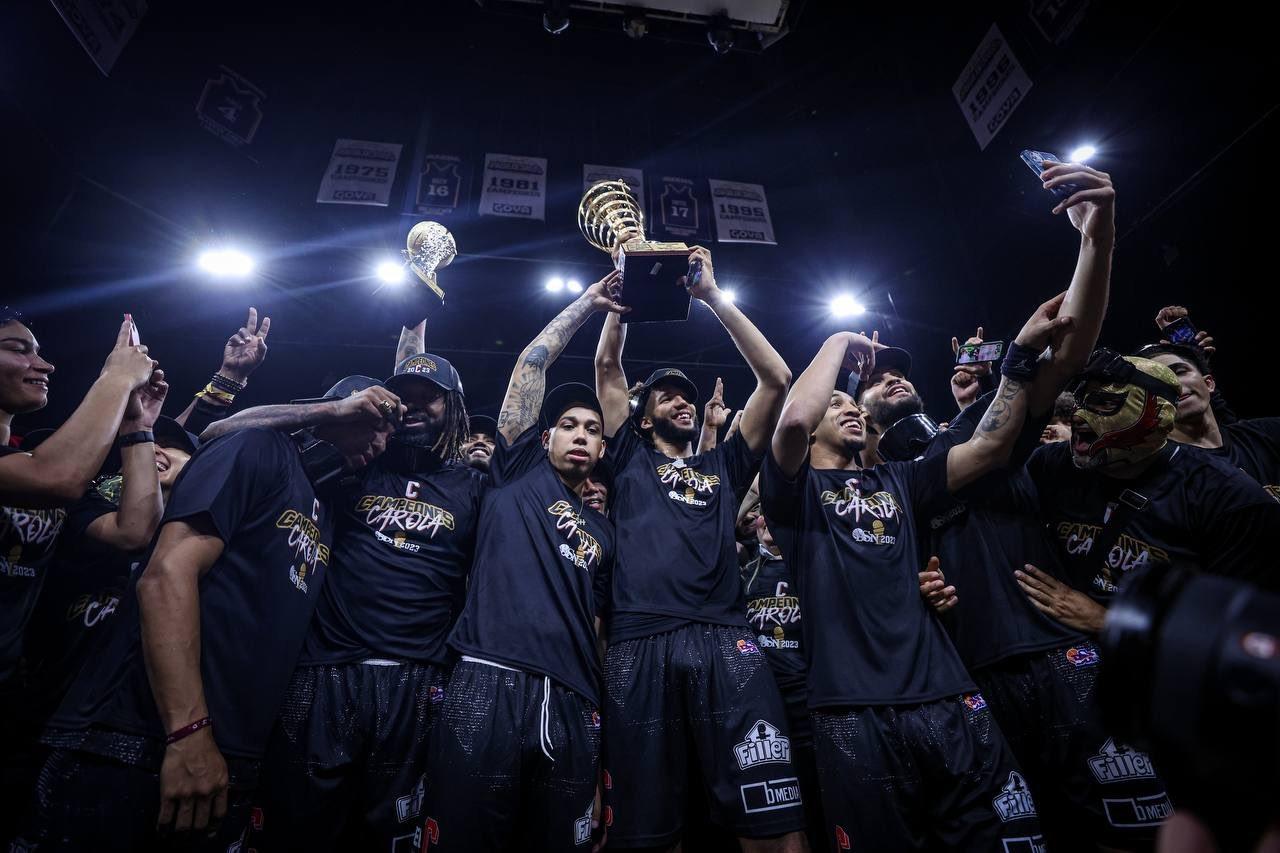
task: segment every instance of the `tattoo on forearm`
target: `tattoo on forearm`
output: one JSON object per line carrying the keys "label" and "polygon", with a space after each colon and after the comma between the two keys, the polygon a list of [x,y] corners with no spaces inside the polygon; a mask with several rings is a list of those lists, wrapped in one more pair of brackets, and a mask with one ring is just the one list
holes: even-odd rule
{"label": "tattoo on forearm", "polygon": [[536,423],[545,393],[546,371],[590,313],[590,307],[576,301],[548,324],[526,350],[508,389],[508,393],[498,419],[498,428],[510,434],[518,435]]}
{"label": "tattoo on forearm", "polygon": [[1005,377],[997,394],[990,404],[979,425],[979,431],[986,433],[990,433],[998,431],[1005,427],[1013,416],[1012,402],[1025,391],[1024,383]]}

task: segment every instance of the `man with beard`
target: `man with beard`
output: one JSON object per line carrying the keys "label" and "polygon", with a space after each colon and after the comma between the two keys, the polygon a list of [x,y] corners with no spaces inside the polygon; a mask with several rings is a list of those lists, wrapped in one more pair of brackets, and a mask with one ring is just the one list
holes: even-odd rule
{"label": "man with beard", "polygon": [[483,473],[488,473],[494,449],[497,433],[497,422],[492,418],[482,415],[470,415],[469,420],[469,433],[461,448],[462,458],[465,464]]}
{"label": "man with beard", "polygon": [[625,312],[610,294],[619,274],[613,271],[567,306],[526,346],[512,373],[499,418],[498,444],[491,470],[493,485],[484,500],[466,603],[448,643],[459,655],[431,743],[422,849],[445,851],[587,851],[599,822],[597,799],[601,674],[597,642],[613,564],[615,528],[604,516],[586,507],[588,483],[604,450],[602,407],[589,386],[570,382],[544,394],[547,371],[588,316],[600,311]]}
{"label": "man with beard", "polygon": [[223,850],[243,837],[262,756],[329,567],[333,512],[324,488],[344,473],[358,470],[379,454],[401,408],[398,399],[360,377],[349,377],[327,393],[313,431],[245,430],[201,447],[175,486],[145,568],[132,581],[124,609],[101,657],[83,669],[41,740],[52,749],[39,777],[30,831],[16,842],[17,849],[132,851],[154,849],[161,835],[176,833],[195,850],[204,845]]}
{"label": "man with beard", "polygon": [[[421,810],[421,787],[430,729],[444,693],[450,657],[444,641],[462,603],[475,545],[475,530],[485,479],[476,469],[457,463],[469,430],[461,380],[448,360],[423,352],[404,359],[384,385],[406,405],[406,413],[381,458],[343,486],[330,572],[278,718],[265,762],[261,797],[262,833],[255,843],[262,851],[336,849],[344,832],[382,850],[413,834]],[[289,429],[313,415],[307,406],[250,409],[210,428],[221,431],[264,423]]]}
{"label": "man with beard", "polygon": [[1014,499],[1034,508],[1049,528],[1071,583],[1066,584],[1030,564],[1015,575],[1035,607],[1068,626],[1092,634],[1102,630],[1107,606],[1125,575],[1163,565],[1241,578],[1268,589],[1280,589],[1280,574],[1272,566],[1280,529],[1280,506],[1258,482],[1206,449],[1170,441],[1182,386],[1170,368],[1151,360],[1098,349],[1072,390],[1079,405],[1072,419],[1072,440],[1041,446],[1026,463],[1028,478],[1009,484]]}
{"label": "man with beard", "polygon": [[[623,327],[615,316],[607,317],[596,356],[596,381],[610,438],[608,458],[614,465],[613,516],[618,525],[618,548],[606,665],[606,797],[612,819],[610,845],[620,847],[670,847],[680,840],[690,779],[702,781],[714,821],[735,833],[746,851],[802,850],[803,809],[791,762],[785,708],[777,685],[744,618],[734,532],[737,507],[758,469],[791,378],[783,360],[750,321],[717,288],[709,251],[695,246],[689,260],[701,268],[687,289],[714,311],[756,377],[757,385],[745,407],[740,431],[708,453],[695,456],[697,388],[679,369],[654,370],[640,390],[633,415],[629,416],[628,387],[622,369]],[[763,799],[773,796],[781,806],[766,809]]]}
{"label": "man with beard", "polygon": [[884,461],[878,451],[879,439],[887,429],[908,416],[924,414],[924,404],[910,380],[912,357],[906,350],[896,347],[884,347],[877,350],[874,370],[868,378],[858,386],[857,400],[866,412],[867,430],[862,458],[866,465]]}
{"label": "man with beard", "polygon": [[[919,596],[917,576],[923,533],[917,521],[948,495],[1005,463],[1024,421],[1029,391],[1036,379],[1039,352],[1059,340],[1073,318],[1059,316],[1066,293],[1040,306],[1017,335],[1014,358],[972,438],[930,458],[862,467],[857,458],[865,446],[864,416],[851,396],[833,388],[842,365],[860,374],[873,371],[874,344],[863,336],[844,332],[829,339],[794,385],[762,468],[760,490],[769,529],[797,575],[808,669],[808,694],[828,836],[838,849],[1034,849],[1040,842],[1036,808],[1015,760],[952,645]],[[900,388],[906,379],[900,362],[891,362],[889,387]],[[899,405],[909,395],[894,389],[889,403]]]}
{"label": "man with beard", "polygon": [[1179,381],[1180,388],[1171,440],[1198,447],[1240,469],[1260,483],[1272,497],[1280,501],[1280,418],[1237,419],[1225,425],[1221,422],[1212,404],[1217,385],[1207,360],[1198,348],[1175,344],[1153,344],[1139,350],[1137,356],[1148,358],[1170,369]]}

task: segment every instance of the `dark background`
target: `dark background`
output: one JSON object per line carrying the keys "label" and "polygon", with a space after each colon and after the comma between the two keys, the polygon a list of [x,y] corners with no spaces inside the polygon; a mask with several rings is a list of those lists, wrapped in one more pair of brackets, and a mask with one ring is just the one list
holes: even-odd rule
{"label": "dark background", "polygon": [[[1031,24],[1027,3],[959,4],[895,15],[874,5],[809,0],[790,35],[766,51],[715,56],[692,28],[679,40],[625,38],[615,17],[576,18],[569,32],[553,38],[535,20],[455,0],[313,4],[155,1],[109,77],[101,76],[49,2],[8,4],[0,19],[0,62],[9,268],[3,278],[4,301],[27,307],[47,356],[58,365],[48,409],[19,422],[18,431],[63,420],[96,376],[125,311],[131,311],[174,386],[167,412],[178,413],[219,363],[221,346],[252,304],[273,318],[269,358],[240,399],[249,405],[318,393],[343,373],[389,373],[398,329],[375,309],[370,264],[400,248],[412,219],[399,214],[416,135],[426,115],[430,151],[462,155],[474,172],[466,214],[446,219],[462,254],[441,276],[449,308],[428,324],[428,348],[453,360],[465,378],[471,409],[495,414],[516,354],[567,299],[542,290],[552,273],[594,281],[609,264],[578,235],[575,218],[584,162],[637,166],[647,172],[764,183],[779,246],[714,245],[718,277],[799,373],[825,337],[840,327],[825,311],[829,294],[847,287],[874,312],[844,328],[879,328],[883,339],[915,353],[917,383],[936,418],[951,416],[949,339],[984,323],[989,338],[1012,336],[1033,307],[1068,283],[1079,240],[1017,155],[1025,146],[1064,153],[1083,141],[1099,145],[1094,165],[1111,173],[1118,189],[1119,235],[1105,343],[1127,349],[1155,338],[1152,317],[1161,305],[1183,302],[1218,340],[1217,372],[1228,397],[1242,414],[1275,414],[1265,362],[1275,332],[1273,147],[1277,136],[1277,74],[1267,28],[1255,20],[1191,3],[1093,4],[1070,39],[1054,46]],[[751,387],[750,374],[709,311],[697,306],[689,323],[634,328],[627,352],[632,379],[660,363],[680,363],[705,390],[723,375],[729,406],[740,407]],[[1035,85],[987,150],[980,152],[950,89],[993,21],[997,22]],[[317,205],[315,193],[337,136],[405,144],[390,208]],[[485,151],[548,157],[551,184],[545,223],[475,216],[479,173]],[[194,104],[223,64],[264,90],[263,121],[251,145],[237,151],[199,126]],[[237,239],[257,254],[259,275],[244,283],[211,282],[190,265],[202,242]],[[553,371],[553,380],[587,380],[600,318],[590,320]]]}

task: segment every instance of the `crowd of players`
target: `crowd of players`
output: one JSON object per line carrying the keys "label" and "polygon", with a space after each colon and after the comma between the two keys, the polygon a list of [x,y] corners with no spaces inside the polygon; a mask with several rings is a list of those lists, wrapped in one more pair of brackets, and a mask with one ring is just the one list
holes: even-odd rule
{"label": "crowd of players", "polygon": [[[1280,422],[1235,419],[1215,391],[1211,337],[1183,345],[1160,341],[1128,357],[1095,346],[1108,303],[1115,193],[1107,174],[1070,163],[1043,172],[1045,188],[1074,183],[1078,190],[1056,208],[1081,234],[1079,258],[1065,290],[1036,307],[998,364],[957,365],[950,386],[959,410],[944,429],[890,450],[889,430],[924,412],[906,351],[850,331],[831,336],[797,375],[717,285],[709,252],[693,249],[702,274],[688,288],[716,314],[757,381],[730,424],[720,382],[699,419],[699,389],[676,367],[629,386],[623,367],[626,289],[616,270],[594,284],[547,325],[519,355],[497,420],[468,414],[460,371],[424,348],[424,326],[403,331],[391,378],[346,377],[321,397],[230,412],[265,353],[270,321],[255,313],[227,342],[219,370],[176,419],[160,415],[169,386],[127,315],[99,378],[61,428],[16,436],[11,419],[45,405],[52,371],[25,317],[6,309],[0,323],[0,766],[1,835],[13,851],[274,850],[450,851],[648,849],[781,850],[1148,850],[1178,799],[1179,784],[1107,730],[1097,704],[1098,636],[1117,586],[1130,573],[1171,565],[1276,586],[1265,562],[1280,537]],[[553,362],[592,314],[606,314],[595,360],[596,385],[546,385]],[[1187,313],[1171,306],[1156,316],[1161,329]]]}

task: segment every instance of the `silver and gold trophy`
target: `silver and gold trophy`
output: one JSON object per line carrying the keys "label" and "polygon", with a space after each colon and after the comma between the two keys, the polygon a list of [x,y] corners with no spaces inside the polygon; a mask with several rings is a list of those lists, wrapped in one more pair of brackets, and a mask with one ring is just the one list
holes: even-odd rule
{"label": "silver and gold trophy", "polygon": [[445,295],[437,280],[437,270],[448,265],[457,255],[456,243],[452,234],[442,224],[432,221],[424,221],[416,224],[410,231],[406,239],[407,248],[403,252],[407,265],[423,283],[444,303]]}
{"label": "silver and gold trophy", "polygon": [[689,264],[690,247],[681,242],[659,242],[647,240],[644,233],[644,218],[641,206],[627,184],[621,180],[602,180],[591,185],[583,196],[578,213],[579,228],[590,244],[610,254],[617,252],[616,265],[623,274],[624,286],[621,302],[633,309],[620,317],[626,323],[688,320],[691,298],[680,278],[698,273]]}

